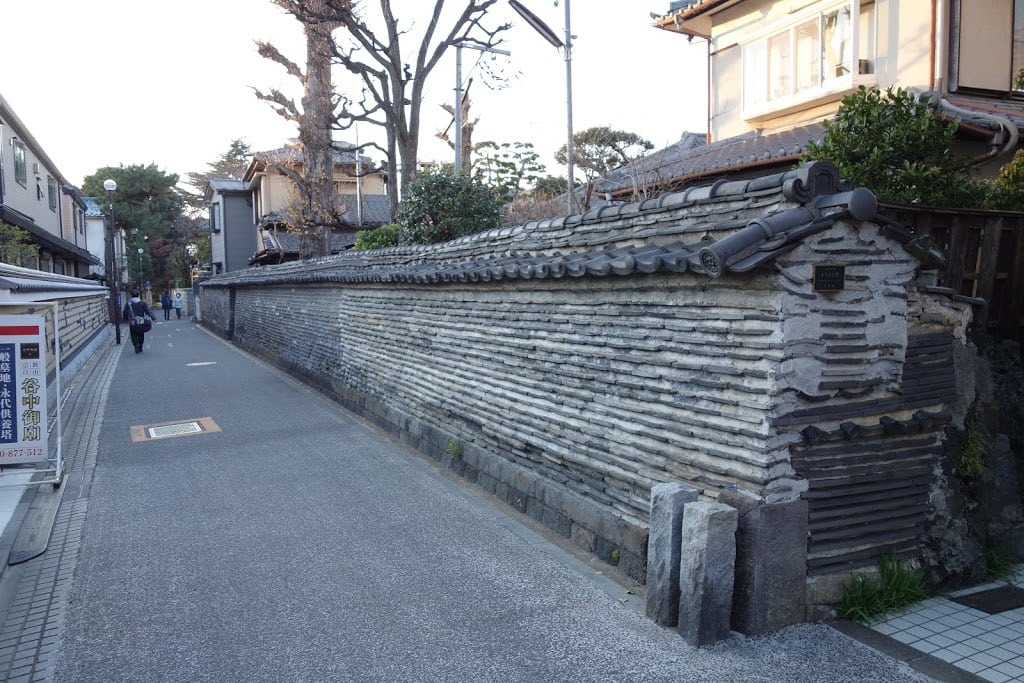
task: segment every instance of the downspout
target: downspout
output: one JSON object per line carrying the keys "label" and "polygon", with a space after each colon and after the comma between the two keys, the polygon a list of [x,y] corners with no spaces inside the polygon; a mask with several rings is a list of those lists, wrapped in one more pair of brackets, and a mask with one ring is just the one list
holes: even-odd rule
{"label": "downspout", "polygon": [[[4,189],[5,191],[4,180],[5,176],[4,171],[4,160],[3,150],[0,148],[0,207],[4,206]],[[0,141],[4,141],[4,124],[0,121]]]}
{"label": "downspout", "polygon": [[929,71],[929,81],[932,89],[941,92],[940,88],[936,87],[936,69],[938,56],[937,51],[938,28],[937,23],[937,0],[931,0],[930,23],[930,37],[929,54],[930,58]]}
{"label": "downspout", "polygon": [[1000,130],[993,135],[988,144],[989,151],[972,159],[972,163],[980,164],[1014,152],[1019,141],[1019,131],[1015,124],[1006,117],[991,113],[983,113],[976,110],[967,110],[954,105],[936,93],[927,93],[933,103],[944,111],[962,116],[986,118],[999,126]]}
{"label": "downspout", "polygon": [[942,95],[946,94],[948,90],[946,79],[949,70],[948,59],[950,38],[949,33],[949,22],[950,0],[932,0],[932,52],[931,77],[932,89]]}

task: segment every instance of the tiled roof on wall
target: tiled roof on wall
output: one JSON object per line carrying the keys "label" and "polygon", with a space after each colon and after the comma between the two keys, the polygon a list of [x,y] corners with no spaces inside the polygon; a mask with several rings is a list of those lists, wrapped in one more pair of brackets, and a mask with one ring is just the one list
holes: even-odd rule
{"label": "tiled roof on wall", "polygon": [[816,162],[792,171],[749,180],[721,182],[632,204],[610,206],[581,215],[561,217],[510,228],[495,229],[442,244],[399,247],[359,252],[347,251],[336,256],[231,272],[208,280],[208,286],[298,282],[377,282],[435,283],[592,276],[597,277],[690,272],[711,277],[749,271],[796,247],[806,237],[824,230],[840,219],[872,220],[878,208],[873,193],[863,188],[853,189],[839,179],[835,166],[827,162]]}

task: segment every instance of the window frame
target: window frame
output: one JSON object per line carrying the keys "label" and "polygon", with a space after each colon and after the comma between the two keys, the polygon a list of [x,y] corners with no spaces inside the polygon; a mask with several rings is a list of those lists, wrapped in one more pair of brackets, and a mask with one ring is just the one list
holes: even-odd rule
{"label": "window frame", "polygon": [[51,212],[57,213],[58,203],[58,197],[59,195],[57,181],[53,176],[47,175],[47,190],[48,206]]}
{"label": "window frame", "polygon": [[210,206],[210,227],[211,233],[219,233],[222,229],[221,225],[222,221],[222,218],[220,214],[221,208],[221,202],[212,202]]}
{"label": "window frame", "polygon": [[[877,83],[876,77],[865,69],[865,61],[876,58],[877,43],[875,39],[877,16],[874,0],[845,0],[819,8],[811,8],[787,17],[785,21],[773,23],[741,44],[742,51],[741,102],[743,118],[749,121],[765,120],[838,99],[862,85],[870,87]],[[851,18],[846,38],[850,53],[835,67],[837,71],[845,64],[845,74],[830,76],[824,72],[832,62],[827,57],[827,17],[841,13],[845,8]],[[806,49],[798,38],[803,30],[803,42],[811,41],[815,57],[811,60],[814,65],[810,72],[805,71],[807,64]],[[865,11],[869,12],[867,18],[871,34],[866,48],[862,47],[861,25],[865,18]],[[812,85],[797,88],[802,78],[806,84],[808,74],[816,71]],[[780,67],[786,71],[780,76],[773,75],[773,64],[777,72]],[[816,23],[816,30],[812,33],[806,30],[812,23]],[[850,73],[854,64],[858,65],[857,73]],[[781,89],[776,87],[780,82],[785,86]]]}
{"label": "window frame", "polygon": [[1017,35],[1024,35],[1024,0],[1013,0],[1012,36],[1010,49],[1011,65],[1010,92],[1020,95],[1024,95],[1024,40],[1018,45]]}
{"label": "window frame", "polygon": [[11,142],[13,150],[14,162],[14,174],[15,180],[18,184],[27,189],[28,173],[27,146],[24,142],[16,138],[12,138]]}

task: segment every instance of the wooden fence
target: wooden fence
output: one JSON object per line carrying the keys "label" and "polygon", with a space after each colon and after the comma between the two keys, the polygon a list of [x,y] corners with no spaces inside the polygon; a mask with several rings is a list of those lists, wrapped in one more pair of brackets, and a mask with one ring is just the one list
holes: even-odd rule
{"label": "wooden fence", "polygon": [[1013,340],[1024,344],[1024,213],[953,209],[920,208],[882,203],[881,208],[884,215],[909,229],[916,235],[928,235],[946,257],[946,262],[940,270],[939,283],[964,295],[984,299],[987,305],[976,307],[972,332],[973,336],[996,340]]}

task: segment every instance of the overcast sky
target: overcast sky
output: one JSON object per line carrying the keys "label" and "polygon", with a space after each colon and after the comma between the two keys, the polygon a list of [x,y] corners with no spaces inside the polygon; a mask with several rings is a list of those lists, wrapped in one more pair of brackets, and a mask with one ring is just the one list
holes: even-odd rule
{"label": "overcast sky", "polygon": [[[232,139],[244,138],[256,152],[284,146],[298,132],[253,95],[253,86],[265,91],[275,87],[297,94],[295,82],[278,66],[256,54],[255,40],[272,42],[297,63],[304,63],[305,51],[299,23],[268,0],[179,0],[167,4],[134,0],[52,0],[45,2],[10,1],[0,11],[3,34],[0,91],[67,180],[76,185],[100,167],[154,163],[168,174],[200,171],[226,151]],[[669,1],[576,0],[571,4],[573,130],[605,125],[641,134],[660,148],[679,139],[684,131],[706,131],[706,44],[651,27],[650,12],[667,12]],[[494,22],[514,22],[501,48],[512,52],[510,58],[463,49],[463,82],[471,81],[472,118],[479,118],[473,141],[532,142],[552,174],[565,174],[552,157],[567,138],[565,62],[560,52],[544,40],[503,1],[494,8]],[[433,135],[451,122],[440,104],[455,102],[455,62],[453,54],[429,76],[424,101],[420,159],[450,161],[453,153]],[[561,37],[564,33],[564,5],[550,0],[521,0]],[[396,15],[421,20],[426,0],[396,0]],[[477,63],[481,60],[505,79],[503,87]],[[363,142],[375,133],[365,126],[359,131]],[[377,2],[366,2],[367,12],[375,11]],[[353,134],[335,136],[354,142]]]}

